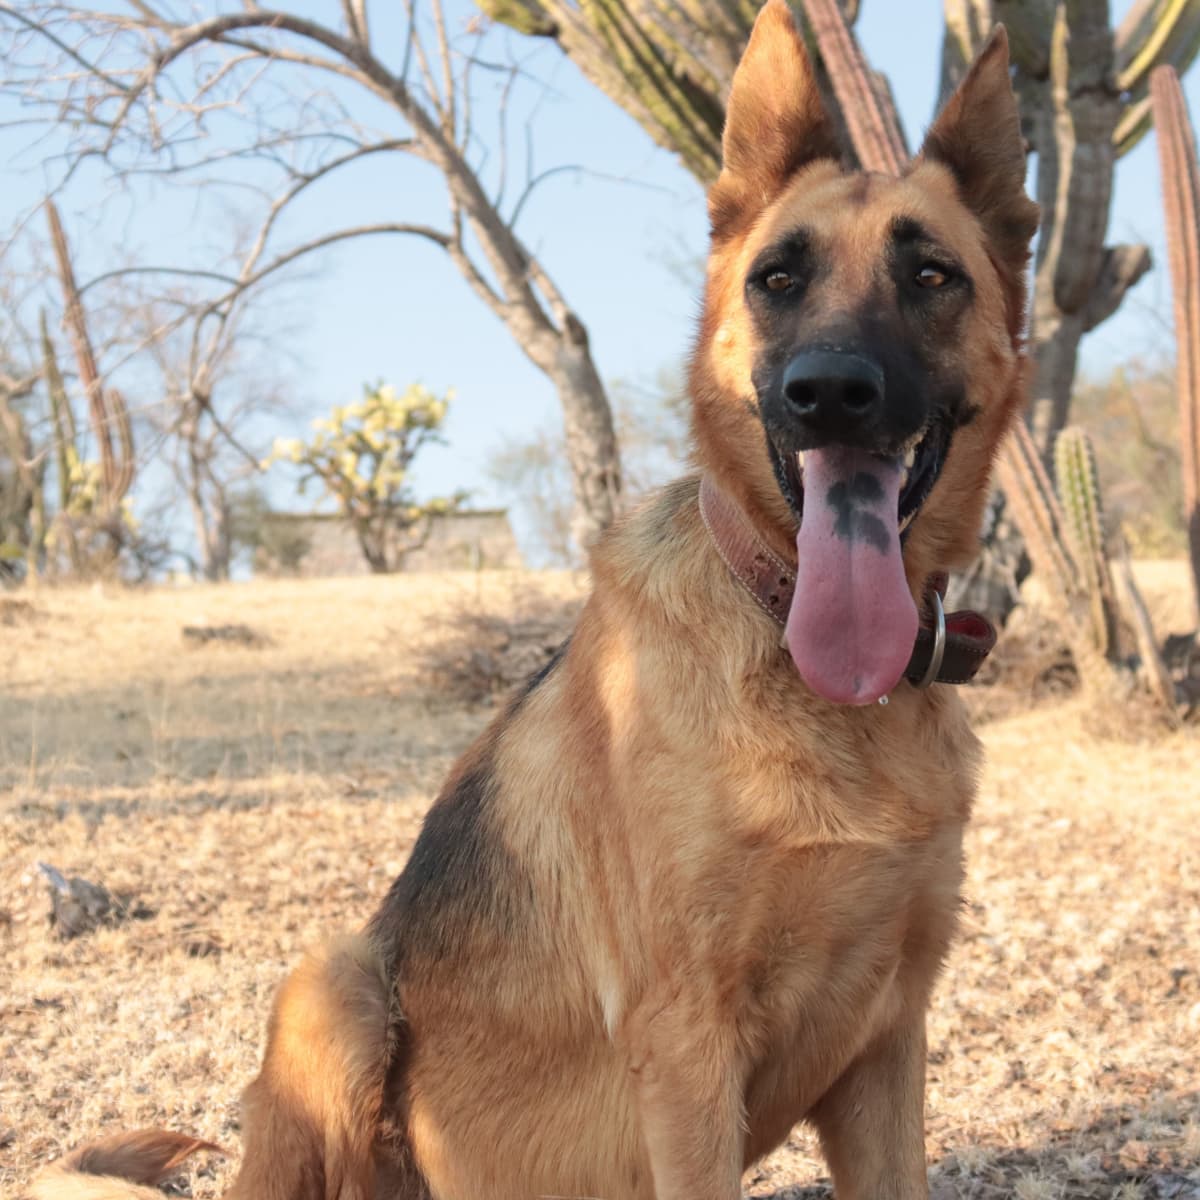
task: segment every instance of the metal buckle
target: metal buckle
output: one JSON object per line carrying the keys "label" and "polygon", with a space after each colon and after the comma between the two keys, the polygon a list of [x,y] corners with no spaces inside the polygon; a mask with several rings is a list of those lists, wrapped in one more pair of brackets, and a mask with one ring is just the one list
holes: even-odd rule
{"label": "metal buckle", "polygon": [[925,689],[935,682],[943,662],[946,642],[946,620],[941,595],[936,589],[931,589],[935,613],[934,642],[928,667],[920,681],[913,685],[919,689]]}

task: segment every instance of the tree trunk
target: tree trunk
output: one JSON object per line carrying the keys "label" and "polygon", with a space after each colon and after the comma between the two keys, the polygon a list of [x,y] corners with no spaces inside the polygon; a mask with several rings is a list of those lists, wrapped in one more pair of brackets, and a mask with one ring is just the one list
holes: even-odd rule
{"label": "tree trunk", "polygon": [[190,475],[187,485],[187,492],[200,553],[200,566],[202,577],[208,582],[217,582],[227,577],[227,563],[223,573],[220,552],[220,539],[208,510],[202,482],[196,475]]}
{"label": "tree trunk", "polygon": [[205,580],[215,582],[228,581],[232,554],[231,512],[224,488],[212,469],[212,446],[201,442],[199,426],[200,414],[198,409],[181,422],[180,433],[187,450],[187,476],[185,485],[200,551],[201,571]]}
{"label": "tree trunk", "polygon": [[224,490],[214,480],[211,487],[211,510],[212,544],[211,555],[205,565],[206,578],[214,582],[225,582],[230,578],[232,552],[231,517],[229,506]]}
{"label": "tree trunk", "polygon": [[602,383],[590,354],[586,331],[582,325],[572,319],[547,371],[558,391],[563,411],[566,446],[575,499],[571,533],[580,547],[589,547],[616,516],[621,490],[620,463],[611,409]]}
{"label": "tree trunk", "polygon": [[381,521],[361,518],[352,518],[353,526],[360,548],[372,574],[388,574],[391,570],[386,551],[387,534],[385,525]]}

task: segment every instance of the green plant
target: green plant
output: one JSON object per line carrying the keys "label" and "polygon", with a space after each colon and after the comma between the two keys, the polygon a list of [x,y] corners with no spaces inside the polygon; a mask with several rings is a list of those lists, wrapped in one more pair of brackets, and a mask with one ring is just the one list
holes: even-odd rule
{"label": "green plant", "polygon": [[428,536],[432,517],[455,510],[465,498],[465,493],[418,503],[409,484],[409,468],[423,445],[443,441],[440,434],[451,396],[440,398],[418,384],[399,394],[387,384],[364,388],[363,399],[353,404],[334,408],[329,417],[314,422],[312,439],[278,440],[265,466],[287,460],[300,469],[299,490],[303,493],[310,482],[318,482],[353,529],[366,560],[374,572],[382,573],[401,569],[406,554],[422,545]]}
{"label": "green plant", "polygon": [[997,464],[997,477],[1027,545],[1036,576],[1041,580],[1070,647],[1084,689],[1102,693],[1111,691],[1116,681],[1111,665],[1093,636],[1085,590],[1066,535],[1067,517],[1052,487],[1035,444],[1027,428],[1018,421]]}
{"label": "green plant", "polygon": [[1059,432],[1054,449],[1055,474],[1057,494],[1066,519],[1066,529],[1077,578],[1082,584],[1087,599],[1093,643],[1112,662],[1119,658],[1117,611],[1111,570],[1106,544],[1099,482],[1094,451],[1088,434],[1080,426],[1070,426]]}

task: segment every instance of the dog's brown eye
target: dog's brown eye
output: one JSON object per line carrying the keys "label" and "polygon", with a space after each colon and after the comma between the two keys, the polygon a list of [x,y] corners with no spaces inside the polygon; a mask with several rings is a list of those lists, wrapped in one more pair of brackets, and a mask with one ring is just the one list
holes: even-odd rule
{"label": "dog's brown eye", "polygon": [[793,277],[784,270],[773,270],[765,276],[765,287],[774,292],[780,292],[788,290],[793,285]]}
{"label": "dog's brown eye", "polygon": [[943,287],[949,280],[949,275],[945,270],[933,264],[926,264],[921,267],[916,276],[916,281],[920,287],[935,289]]}

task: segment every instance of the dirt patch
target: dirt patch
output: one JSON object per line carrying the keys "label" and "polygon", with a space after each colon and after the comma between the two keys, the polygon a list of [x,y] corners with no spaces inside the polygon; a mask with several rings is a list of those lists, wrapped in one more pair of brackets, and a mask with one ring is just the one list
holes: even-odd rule
{"label": "dirt patch", "polygon": [[0,596],[0,625],[9,626],[18,626],[38,622],[44,618],[44,614],[31,602],[21,598]]}
{"label": "dirt patch", "polygon": [[[239,1147],[238,1094],[256,1070],[272,989],[305,947],[365,920],[400,868],[449,764],[491,714],[431,690],[420,657],[445,634],[445,613],[464,600],[501,623],[518,619],[531,587],[550,605],[578,603],[581,582],[565,575],[504,576],[280,582],[184,591],[46,593],[53,638],[16,639],[0,660],[0,1061],[0,1194],[12,1195],[38,1166],[99,1131],[162,1124],[228,1145],[234,1156],[195,1163],[180,1187],[198,1200],[212,1200],[231,1179]],[[1149,1200],[1200,1195],[1200,1109],[1194,1064],[1200,1037],[1200,839],[1196,838],[1200,733],[1130,732],[1118,742],[1098,736],[1076,698],[1020,692],[982,731],[989,758],[968,840],[967,906],[930,1018],[928,1118],[931,1179],[937,1200]],[[138,900],[155,915],[63,943],[53,933],[39,859]],[[824,1167],[810,1135],[798,1129],[790,1143],[746,1179],[752,1196],[827,1197]],[[178,641],[181,623],[246,621],[272,639],[265,648],[226,647],[217,655],[187,653]]]}
{"label": "dirt patch", "polygon": [[216,625],[186,625],[182,628],[181,633],[184,643],[194,647],[217,646],[236,646],[253,649],[266,645],[269,640],[263,635],[245,624],[233,623]]}

